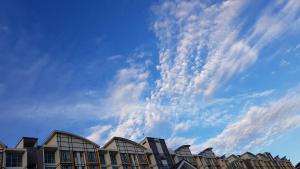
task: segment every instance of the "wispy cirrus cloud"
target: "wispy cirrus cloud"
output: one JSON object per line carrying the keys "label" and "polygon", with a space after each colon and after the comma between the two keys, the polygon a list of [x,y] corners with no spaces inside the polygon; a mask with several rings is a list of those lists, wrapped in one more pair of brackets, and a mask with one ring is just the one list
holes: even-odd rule
{"label": "wispy cirrus cloud", "polygon": [[215,147],[218,153],[230,153],[243,151],[263,146],[272,142],[273,139],[291,129],[299,127],[300,121],[300,95],[298,94],[300,91],[300,86],[289,90],[286,95],[279,99],[269,103],[264,106],[254,106],[250,107],[246,113],[239,119],[235,122],[228,125],[221,133],[202,144],[201,148],[211,146]]}
{"label": "wispy cirrus cloud", "polygon": [[[135,140],[141,135],[142,131],[141,131],[143,124],[144,116],[143,112],[145,111],[144,93],[148,87],[148,83],[147,81],[149,74],[144,68],[137,65],[131,65],[130,67],[119,70],[111,85],[110,89],[108,91],[108,96],[104,99],[103,99],[101,104],[104,106],[101,110],[104,111],[107,116],[113,118],[117,118],[116,127],[112,128],[109,132],[108,137],[117,136],[121,136],[129,138]],[[98,130],[91,129],[95,132]]]}
{"label": "wispy cirrus cloud", "polygon": [[[282,36],[287,36],[297,31],[296,27],[299,26],[299,1],[293,0],[280,3],[270,3],[255,15],[252,25],[246,28],[244,24],[249,18],[242,15],[249,5],[250,1],[227,1],[211,4],[199,1],[177,1],[164,1],[153,7],[154,18],[151,26],[158,40],[159,56],[159,62],[156,66],[159,76],[150,90],[146,89],[146,84],[151,84],[148,71],[142,65],[142,71],[130,68],[125,68],[119,71],[116,77],[116,86],[109,89],[111,96],[107,101],[106,108],[115,103],[117,108],[110,113],[118,119],[118,125],[110,130],[111,135],[120,135],[135,139],[141,137],[144,132],[149,132],[161,122],[174,127],[170,135],[176,143],[177,132],[182,132],[221,120],[227,120],[234,113],[209,109],[218,99],[213,96],[223,85],[236,76],[241,75],[258,60],[263,49]],[[283,100],[278,101],[266,107],[254,106],[249,110],[249,118],[262,112],[275,112],[265,117],[265,121],[278,120],[276,115],[282,115],[283,110],[294,107]],[[253,125],[242,118],[227,127],[221,134],[211,139],[203,145],[220,147],[218,141],[235,132],[232,128],[239,125],[246,128]],[[234,100],[243,97],[244,100],[270,96],[275,90],[267,90],[263,92],[254,93],[229,99]],[[259,140],[260,135],[252,132],[246,132],[243,137],[251,139],[251,144],[247,148],[255,147],[259,141],[264,142],[271,137]],[[276,124],[267,126],[271,136],[282,133],[274,130],[287,130],[293,128],[288,126],[280,128],[281,121]],[[133,71],[129,79],[122,83],[117,82],[129,76],[120,76],[121,71]],[[237,140],[231,144],[235,143],[243,147],[244,139]],[[233,151],[229,147],[218,150],[221,151]],[[282,108],[276,108],[275,103],[282,103]],[[295,104],[298,96],[294,96],[291,101]],[[197,139],[191,138],[191,143],[195,143]],[[140,78],[146,72],[147,76]],[[278,112],[272,109],[281,109]],[[137,97],[131,98],[131,94]],[[295,115],[296,112],[287,115]]]}
{"label": "wispy cirrus cloud", "polygon": [[109,56],[107,59],[107,60],[112,61],[120,59],[124,57],[123,55],[117,54],[115,55]]}

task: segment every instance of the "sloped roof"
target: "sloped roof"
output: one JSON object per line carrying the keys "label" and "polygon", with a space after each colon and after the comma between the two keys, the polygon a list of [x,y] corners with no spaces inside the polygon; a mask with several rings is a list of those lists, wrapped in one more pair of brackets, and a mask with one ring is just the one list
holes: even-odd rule
{"label": "sloped roof", "polygon": [[278,154],[275,158],[274,156],[274,159],[279,160],[281,160]]}
{"label": "sloped roof", "polygon": [[79,138],[80,139],[84,140],[89,143],[95,145],[96,147],[100,147],[98,144],[88,139],[83,137],[69,132],[57,130],[54,130],[47,138],[44,143],[45,144],[47,144],[50,140],[55,134],[63,134]]}
{"label": "sloped roof", "polygon": [[218,158],[222,159],[226,159],[226,154],[223,154],[223,155]]}
{"label": "sloped roof", "polygon": [[283,160],[287,161],[287,160],[286,156],[282,157],[281,160]]}
{"label": "sloped roof", "polygon": [[146,150],[148,149],[143,146],[131,140],[121,137],[116,137],[116,136],[112,138],[106,143],[104,143],[106,144],[102,147],[105,148],[115,140],[119,140],[133,144],[145,150]]}
{"label": "sloped roof", "polygon": [[261,157],[265,160],[268,160],[268,156],[267,158],[266,154],[259,153],[255,156],[260,157]]}
{"label": "sloped roof", "polygon": [[226,159],[233,158],[239,158],[237,155],[233,154],[231,154],[231,155],[226,158]]}
{"label": "sloped roof", "polygon": [[212,151],[212,149],[214,148],[211,147],[207,148],[197,154],[202,155],[200,154],[204,153],[208,151]]}
{"label": "sloped roof", "polygon": [[247,154],[248,154],[254,158],[256,159],[257,158],[253,153],[249,152],[246,152],[241,155],[242,156],[243,156]]}
{"label": "sloped roof", "polygon": [[198,153],[198,156],[202,156],[208,158],[215,158],[216,156],[214,152],[211,150],[214,149],[210,147],[208,148],[207,148],[202,151]]}
{"label": "sloped roof", "polygon": [[178,151],[183,148],[189,148],[191,146],[189,145],[183,145],[174,150],[175,152]]}

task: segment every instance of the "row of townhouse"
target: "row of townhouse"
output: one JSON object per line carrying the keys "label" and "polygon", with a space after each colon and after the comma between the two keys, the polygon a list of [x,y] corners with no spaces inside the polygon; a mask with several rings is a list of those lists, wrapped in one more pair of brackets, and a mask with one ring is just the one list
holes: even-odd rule
{"label": "row of townhouse", "polygon": [[196,155],[191,153],[190,149],[190,145],[184,145],[174,150],[169,149],[166,144],[164,139],[147,137],[139,143],[120,137],[114,137],[101,147],[95,143],[85,138],[68,132],[60,131],[54,131],[45,141],[42,145],[38,145],[38,139],[30,137],[23,137],[16,146],[15,148],[9,148],[4,144],[0,142],[0,169],[64,169],[294,169],[294,166],[285,158],[273,157],[270,153],[266,153],[254,155],[248,152],[238,156],[232,155],[227,158],[224,156],[219,157],[215,155],[211,148],[206,149]]}

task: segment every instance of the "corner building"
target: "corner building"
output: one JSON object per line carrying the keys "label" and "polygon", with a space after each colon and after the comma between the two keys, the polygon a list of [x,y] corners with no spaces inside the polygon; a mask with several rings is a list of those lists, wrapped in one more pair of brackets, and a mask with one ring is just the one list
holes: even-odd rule
{"label": "corner building", "polygon": [[38,145],[38,138],[28,137],[23,137],[14,148],[10,148],[0,141],[0,169],[296,169],[286,157],[281,158],[278,156],[274,157],[268,152],[255,155],[249,152],[239,155],[231,155],[226,158],[225,155],[221,156],[216,156],[211,147],[202,151],[197,154],[193,154],[190,149],[190,145],[183,145],[174,150],[168,148],[164,139],[159,138],[147,137],[139,143],[133,141],[122,137],[113,137],[102,147],[90,140],[78,135],[72,133],[61,131],[54,131],[49,136],[41,145]]}

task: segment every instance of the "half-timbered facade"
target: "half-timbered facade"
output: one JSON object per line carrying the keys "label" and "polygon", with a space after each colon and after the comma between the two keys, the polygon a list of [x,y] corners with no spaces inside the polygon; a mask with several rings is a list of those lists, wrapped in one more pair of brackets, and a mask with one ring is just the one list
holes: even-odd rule
{"label": "half-timbered facade", "polygon": [[183,145],[174,150],[167,147],[164,139],[158,138],[147,137],[140,143],[121,137],[114,137],[101,147],[94,142],[81,136],[71,133],[63,131],[53,131],[42,145],[38,145],[38,139],[31,137],[23,137],[14,148],[7,147],[4,143],[0,142],[0,169],[197,169],[286,169],[295,169],[291,162],[285,157],[280,158],[279,156],[274,157],[268,152],[255,155],[249,152],[239,155],[232,155],[228,157],[215,155],[211,148],[206,149],[197,154],[193,154],[190,149],[190,145]]}

